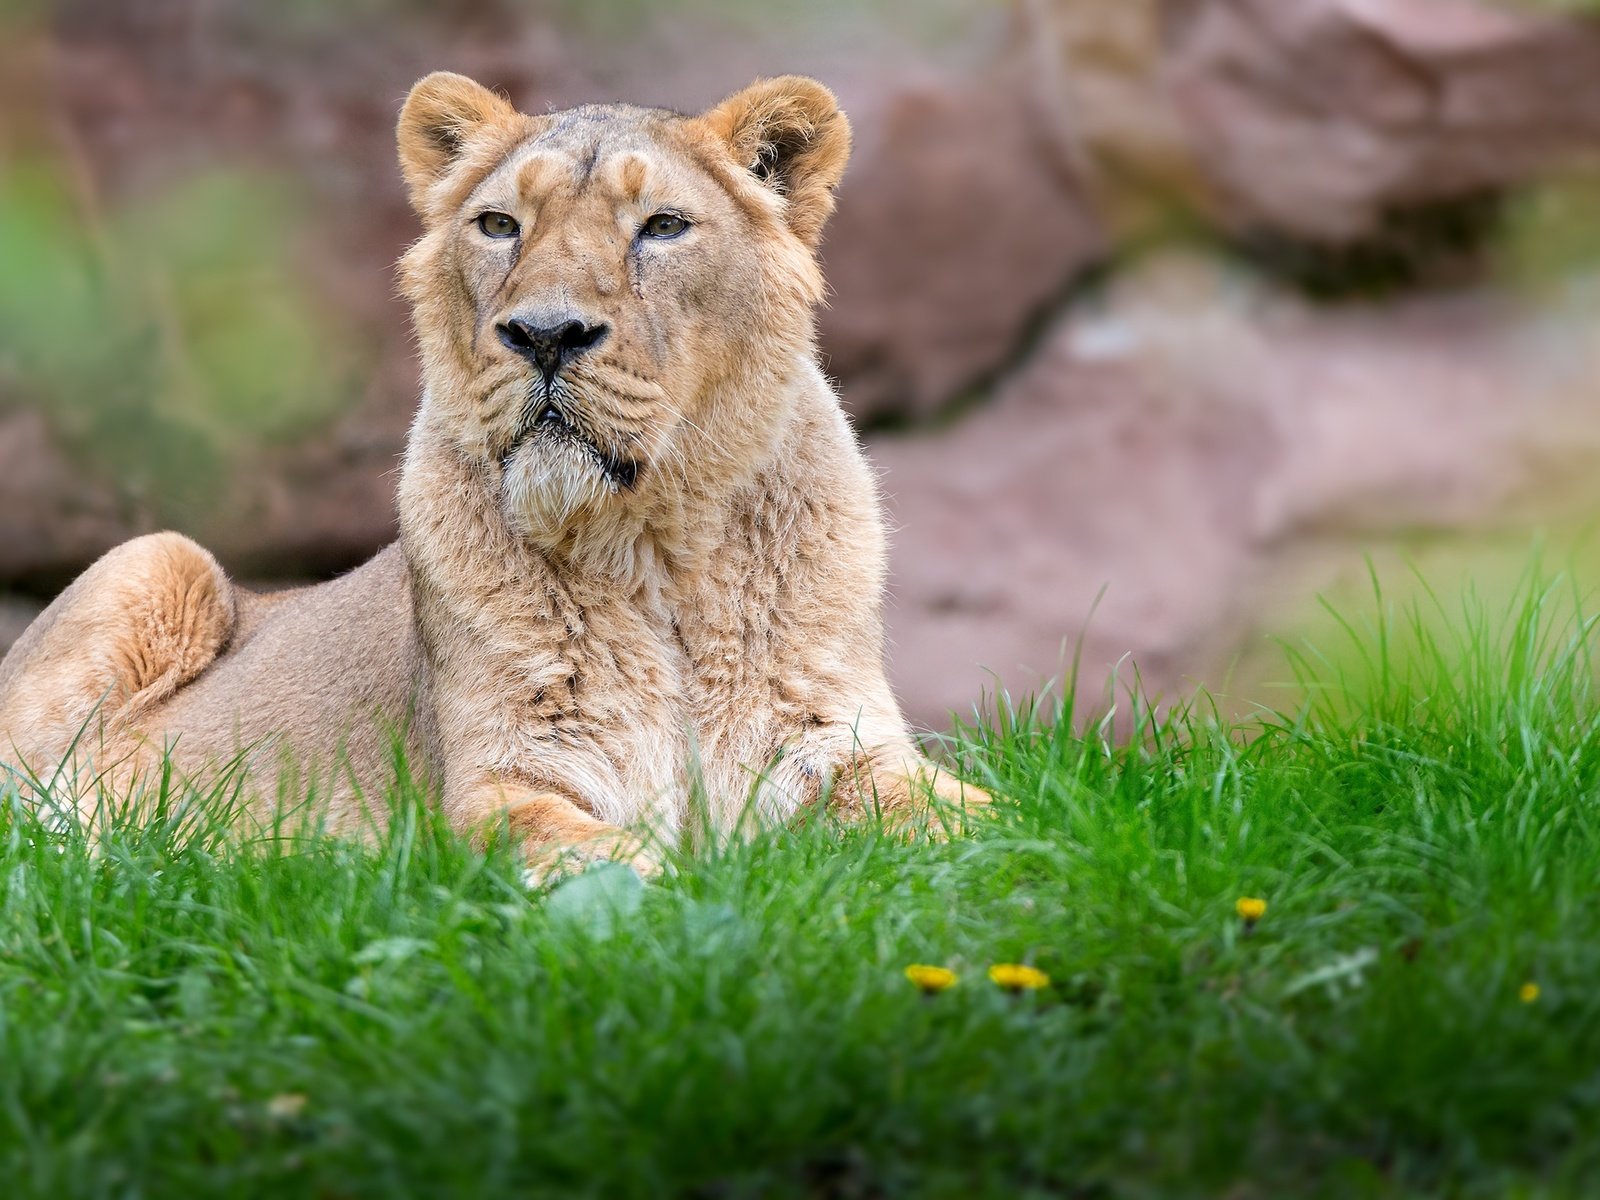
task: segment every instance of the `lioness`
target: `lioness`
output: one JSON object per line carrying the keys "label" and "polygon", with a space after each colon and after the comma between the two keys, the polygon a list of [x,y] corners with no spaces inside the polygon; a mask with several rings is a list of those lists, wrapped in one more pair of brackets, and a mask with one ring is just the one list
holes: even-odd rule
{"label": "lioness", "polygon": [[400,167],[425,230],[399,268],[420,343],[424,389],[399,484],[400,541],[345,578],[284,595],[252,595],[235,586],[202,547],[172,532],[137,539],[105,555],[55,601],[0,664],[0,749],[37,768],[76,751],[127,776],[165,750],[186,774],[285,753],[301,764],[338,764],[318,800],[334,828],[359,826],[370,814],[361,799],[391,766],[385,727],[404,725],[454,827],[471,831],[505,819],[537,863],[569,848],[655,865],[632,831],[678,832],[697,793],[724,831],[747,809],[779,821],[826,796],[843,811],[906,809],[927,795],[982,801],[920,758],[885,678],[880,613],[886,538],[873,478],[816,359],[813,311],[824,291],[815,251],[851,146],[848,122],[826,87],[799,76],[761,81],[700,116],[610,104],[533,117],[463,76],[437,72],[412,89],[397,124]]}

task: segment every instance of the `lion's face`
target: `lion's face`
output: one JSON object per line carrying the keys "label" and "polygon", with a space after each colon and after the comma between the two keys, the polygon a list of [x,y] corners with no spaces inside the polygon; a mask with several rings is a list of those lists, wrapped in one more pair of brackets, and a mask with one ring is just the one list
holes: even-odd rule
{"label": "lion's face", "polygon": [[507,514],[542,527],[565,524],[604,508],[637,504],[706,470],[723,471],[779,414],[762,411],[759,382],[779,376],[810,348],[812,307],[821,293],[814,249],[848,150],[848,128],[827,91],[809,80],[783,79],[757,85],[699,118],[623,106],[588,107],[538,118],[517,113],[497,96],[458,76],[435,74],[414,88],[400,122],[401,159],[427,231],[402,264],[423,350],[429,420],[441,423],[460,450],[498,473]]}

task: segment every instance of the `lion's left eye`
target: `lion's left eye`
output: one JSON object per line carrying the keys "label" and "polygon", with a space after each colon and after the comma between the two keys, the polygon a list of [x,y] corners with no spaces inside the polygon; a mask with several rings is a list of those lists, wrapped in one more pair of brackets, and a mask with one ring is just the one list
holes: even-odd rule
{"label": "lion's left eye", "polygon": [[520,224],[507,213],[490,211],[480,215],[477,222],[481,231],[488,237],[500,239],[516,237],[520,230]]}
{"label": "lion's left eye", "polygon": [[669,239],[682,234],[689,226],[689,222],[680,215],[665,212],[655,214],[646,219],[640,231],[643,236],[660,239]]}

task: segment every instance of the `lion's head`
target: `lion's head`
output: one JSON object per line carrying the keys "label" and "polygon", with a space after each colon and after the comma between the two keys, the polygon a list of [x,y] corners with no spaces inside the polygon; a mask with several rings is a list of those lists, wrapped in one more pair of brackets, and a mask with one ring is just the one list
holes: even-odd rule
{"label": "lion's head", "polygon": [[787,77],[760,82],[698,117],[621,105],[591,106],[540,116],[519,113],[500,96],[459,75],[438,72],[415,85],[397,128],[401,166],[426,232],[402,260],[403,286],[414,307],[426,385],[424,417],[497,477],[507,517],[536,529],[559,527],[595,510],[639,505],[704,471],[728,472],[768,435],[780,418],[777,382],[811,352],[813,309],[823,290],[815,250],[849,152],[849,126],[830,91],[810,79]]}

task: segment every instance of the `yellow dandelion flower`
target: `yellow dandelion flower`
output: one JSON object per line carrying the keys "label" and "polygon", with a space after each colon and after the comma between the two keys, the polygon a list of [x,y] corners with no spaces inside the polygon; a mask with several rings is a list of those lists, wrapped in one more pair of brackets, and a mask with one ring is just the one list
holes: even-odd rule
{"label": "yellow dandelion flower", "polygon": [[1247,924],[1252,925],[1261,920],[1267,911],[1268,905],[1265,899],[1249,897],[1240,897],[1236,902],[1236,911],[1239,917]]}
{"label": "yellow dandelion flower", "polygon": [[988,969],[988,976],[996,985],[1008,991],[1019,992],[1026,990],[1037,990],[1049,986],[1051,978],[1044,972],[1031,966],[1019,964],[995,964]]}
{"label": "yellow dandelion flower", "polygon": [[1519,992],[1519,1000],[1525,1004],[1532,1004],[1538,1001],[1541,995],[1541,988],[1536,982],[1528,981],[1521,985]]}
{"label": "yellow dandelion flower", "polygon": [[956,985],[959,979],[954,971],[939,966],[914,964],[905,968],[904,974],[909,981],[926,994],[936,994],[947,990]]}

